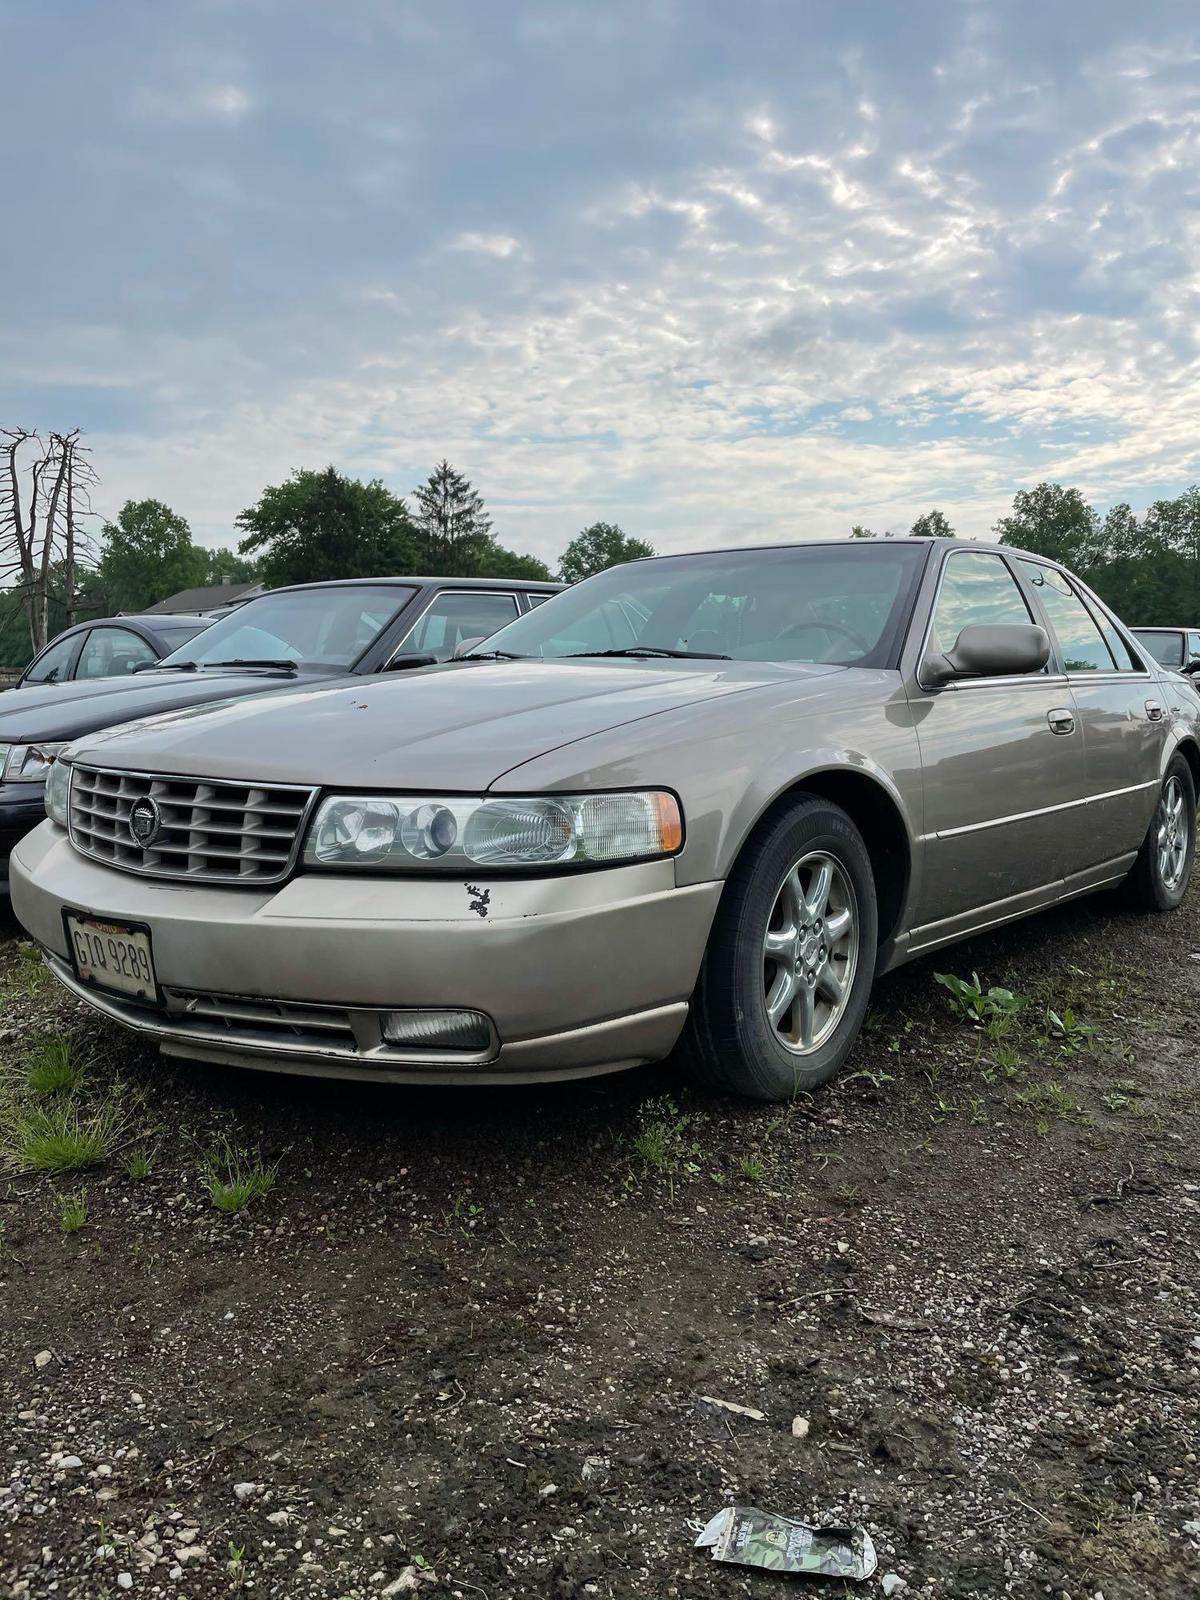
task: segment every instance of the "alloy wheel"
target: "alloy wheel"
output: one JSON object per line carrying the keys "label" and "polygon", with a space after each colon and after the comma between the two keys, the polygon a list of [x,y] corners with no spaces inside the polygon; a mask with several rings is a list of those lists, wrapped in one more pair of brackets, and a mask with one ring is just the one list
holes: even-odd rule
{"label": "alloy wheel", "polygon": [[1158,806],[1156,843],[1158,871],[1164,888],[1174,890],[1181,882],[1185,868],[1190,840],[1190,826],[1183,786],[1177,777],[1171,776],[1164,785]]}
{"label": "alloy wheel", "polygon": [[763,941],[763,994],[768,1020],[780,1043],[796,1055],[806,1055],[819,1048],[834,1031],[849,1002],[859,954],[859,916],[853,885],[841,862],[827,852],[813,851],[800,858],[785,875],[776,892]]}

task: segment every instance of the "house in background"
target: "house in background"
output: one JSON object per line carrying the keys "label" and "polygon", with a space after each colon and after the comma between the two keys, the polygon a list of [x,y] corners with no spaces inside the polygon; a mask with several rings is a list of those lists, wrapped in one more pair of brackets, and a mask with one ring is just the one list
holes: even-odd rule
{"label": "house in background", "polygon": [[244,582],[227,579],[218,584],[185,589],[144,609],[146,615],[161,614],[206,613],[218,608],[245,601],[264,592],[264,586],[257,582]]}

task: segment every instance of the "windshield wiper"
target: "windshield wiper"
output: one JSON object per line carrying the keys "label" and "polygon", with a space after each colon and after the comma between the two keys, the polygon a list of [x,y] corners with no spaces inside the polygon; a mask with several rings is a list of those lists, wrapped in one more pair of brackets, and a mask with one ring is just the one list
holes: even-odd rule
{"label": "windshield wiper", "polygon": [[298,670],[297,663],[290,659],[237,659],[217,661],[207,661],[201,664],[206,667],[245,668],[257,668],[284,671],[293,674]]}
{"label": "windshield wiper", "polygon": [[635,646],[625,648],[583,651],[569,653],[570,657],[635,657],[731,660],[731,656],[721,653],[647,646]]}
{"label": "windshield wiper", "polygon": [[461,660],[483,660],[502,659],[509,660],[530,659],[527,656],[520,654],[503,650],[493,650],[484,652],[474,651],[469,652],[464,656],[457,658]]}
{"label": "windshield wiper", "polygon": [[161,662],[147,662],[137,664],[133,670],[135,675],[143,672],[154,671],[170,671],[175,670],[193,672],[198,670],[197,662],[189,661],[165,664]]}

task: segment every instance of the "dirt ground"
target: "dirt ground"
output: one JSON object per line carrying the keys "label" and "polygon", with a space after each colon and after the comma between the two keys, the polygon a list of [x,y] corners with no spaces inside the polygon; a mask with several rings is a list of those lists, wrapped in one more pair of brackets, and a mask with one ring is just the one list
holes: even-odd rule
{"label": "dirt ground", "polygon": [[[780,1109],[692,1091],[677,1067],[536,1091],[410,1092],[169,1065],[60,997],[7,926],[0,960],[5,1170],[0,1179],[0,1593],[7,1597],[220,1596],[243,1589],[267,1596],[713,1597],[863,1594],[1125,1600],[1200,1594],[1200,1120],[1195,1020],[1200,993],[1200,893],[1172,918],[1138,919],[1107,898],[1084,903],[920,963],[882,983],[855,1058],[832,1088]],[[822,1522],[865,1522],[879,1551],[879,1573],[861,1586],[745,1572],[692,1549],[697,1529],[731,1500]],[[94,1166],[49,1176],[24,1170],[30,1119],[68,1106],[77,1129],[98,1131]],[[979,1026],[955,1014],[935,970],[1008,987]],[[234,1213],[215,1208],[208,1184],[238,1170],[274,1183]],[[705,1395],[756,1409],[762,1421],[710,1405]]]}

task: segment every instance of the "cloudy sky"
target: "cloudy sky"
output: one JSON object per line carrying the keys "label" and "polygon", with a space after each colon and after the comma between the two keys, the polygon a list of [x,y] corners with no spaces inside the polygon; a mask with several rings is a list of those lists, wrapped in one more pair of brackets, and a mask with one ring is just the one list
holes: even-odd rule
{"label": "cloudy sky", "polygon": [[407,493],[446,454],[483,491],[504,542],[552,558],[585,522],[613,519],[662,548],[843,533],[854,520],[898,531],[935,504],[965,533],[984,534],[1018,488],[1046,477],[1080,485],[1099,505],[1177,492],[1200,475],[1200,12],[1194,0],[830,0],[461,0],[171,0],[0,0],[4,217],[0,232],[0,423],[87,429],[103,483],[98,505],[155,494],[186,515],[204,542],[229,542],[235,514],[293,467],[334,464]]}

